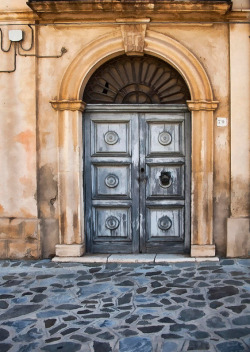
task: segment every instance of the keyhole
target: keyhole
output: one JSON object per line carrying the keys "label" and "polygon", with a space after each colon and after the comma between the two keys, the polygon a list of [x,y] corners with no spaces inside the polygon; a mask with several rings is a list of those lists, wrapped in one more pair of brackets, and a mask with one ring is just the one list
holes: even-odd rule
{"label": "keyhole", "polygon": [[141,168],[141,169],[142,174],[145,170],[144,168]]}

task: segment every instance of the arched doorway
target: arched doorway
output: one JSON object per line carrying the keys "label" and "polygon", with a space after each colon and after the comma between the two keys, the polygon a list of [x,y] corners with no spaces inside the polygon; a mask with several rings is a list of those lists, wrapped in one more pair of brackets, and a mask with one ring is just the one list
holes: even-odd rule
{"label": "arched doorway", "polygon": [[[83,255],[86,250],[86,239],[84,225],[84,209],[82,179],[83,170],[82,163],[83,146],[82,125],[82,113],[87,105],[81,100],[86,85],[93,72],[105,62],[110,59],[124,54],[126,47],[121,31],[112,32],[96,39],[83,48],[74,58],[63,75],[56,100],[51,101],[52,106],[58,113],[58,165],[60,212],[59,230],[60,234],[60,241],[56,248],[56,255],[60,257],[74,257]],[[143,53],[160,58],[180,72],[188,86],[191,98],[187,103],[189,111],[191,111],[192,127],[192,154],[191,197],[191,256],[215,256],[215,248],[213,234],[213,143],[214,111],[218,105],[218,101],[214,101],[212,88],[204,67],[191,51],[179,42],[167,36],[151,30],[146,30]]]}
{"label": "arched doorway", "polygon": [[92,75],[87,84],[82,98],[87,105],[84,113],[85,187],[85,229],[87,241],[87,252],[94,253],[177,253],[190,252],[190,115],[185,102],[190,99],[189,91],[181,75],[172,67],[160,59],[146,55],[142,57],[136,57],[123,55],[109,61],[104,64]]}

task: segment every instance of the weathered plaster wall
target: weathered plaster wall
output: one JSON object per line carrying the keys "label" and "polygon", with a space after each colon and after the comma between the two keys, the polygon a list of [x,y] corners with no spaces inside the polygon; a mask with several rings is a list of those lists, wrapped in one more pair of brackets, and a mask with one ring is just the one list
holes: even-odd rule
{"label": "weathered plaster wall", "polygon": [[[36,166],[36,93],[36,64],[34,58],[25,58],[17,56],[17,70],[12,73],[0,73],[0,100],[1,114],[0,143],[1,176],[0,181],[0,256],[13,258],[24,257],[30,258],[38,256],[40,251],[39,230],[39,222],[37,218],[37,189]],[[13,46],[9,53],[0,52],[0,70],[13,70],[14,51]],[[9,44],[7,31],[12,27],[5,27],[3,31],[4,48],[7,48]]]}
{"label": "weathered plaster wall", "polygon": [[249,97],[250,93],[250,46],[249,42],[250,28],[249,24],[242,25],[236,24],[230,26],[230,62],[231,84],[231,213],[227,225],[227,255],[232,257],[237,256],[246,256],[250,254],[250,235],[249,231],[250,225],[250,161],[249,146],[250,136],[250,102]]}
{"label": "weathered plaster wall", "polygon": [[26,11],[28,10],[29,12],[29,9],[26,3],[28,1],[24,0],[1,0],[0,9],[3,11]]}
{"label": "weathered plaster wall", "polygon": [[231,200],[232,204],[231,213],[232,217],[245,217],[249,216],[250,202],[250,190],[249,186],[250,170],[249,146],[250,136],[249,130],[250,128],[250,101],[249,97],[250,83],[250,47],[249,43],[250,27],[249,25],[235,25],[230,25],[230,59],[231,63],[230,67],[231,77],[231,112],[232,116],[231,125],[231,166],[232,188]]}
{"label": "weathered plaster wall", "polygon": [[234,0],[232,1],[233,5],[233,7],[232,5],[233,10],[239,9],[237,10],[245,9],[249,9],[249,0]]}

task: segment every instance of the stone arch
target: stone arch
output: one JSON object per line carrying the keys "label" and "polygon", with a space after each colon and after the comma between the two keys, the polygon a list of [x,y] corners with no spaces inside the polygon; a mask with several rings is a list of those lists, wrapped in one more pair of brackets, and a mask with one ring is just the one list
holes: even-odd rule
{"label": "stone arch", "polygon": [[[67,69],[63,77],[58,94],[58,100],[51,102],[53,108],[57,110],[59,115],[58,131],[59,139],[59,170],[60,224],[60,243],[56,247],[56,256],[80,256],[85,252],[83,220],[82,154],[82,115],[85,105],[81,99],[87,82],[93,72],[105,62],[126,52],[126,47],[121,31],[117,30],[97,39],[89,44],[78,53]],[[173,66],[184,78],[190,90],[191,100],[186,102],[192,114],[192,179],[191,202],[191,256],[215,256],[215,250],[213,235],[213,112],[219,104],[213,98],[212,88],[204,68],[197,58],[184,46],[177,41],[163,34],[148,30],[143,38],[143,50],[136,54],[146,54],[158,57]]]}
{"label": "stone arch", "polygon": [[[144,52],[150,55],[158,57],[172,65],[182,76],[185,80],[189,88],[192,101],[204,101],[211,102],[213,98],[211,85],[207,75],[203,67],[197,58],[185,47],[177,41],[165,35],[149,30],[147,30],[145,38],[145,43]],[[58,96],[59,100],[81,100],[86,83],[93,72],[103,63],[114,57],[121,55],[125,53],[123,40],[119,31],[116,31],[103,36],[92,42],[80,51],[67,69],[63,77]]]}

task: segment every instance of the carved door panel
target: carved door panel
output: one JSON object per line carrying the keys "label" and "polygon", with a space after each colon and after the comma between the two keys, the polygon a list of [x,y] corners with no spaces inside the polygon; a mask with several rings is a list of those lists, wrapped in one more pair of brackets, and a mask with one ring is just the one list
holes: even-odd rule
{"label": "carved door panel", "polygon": [[189,228],[189,172],[188,143],[186,143],[185,131],[189,129],[189,115],[184,112],[175,112],[170,113],[162,110],[153,112],[139,112],[127,107],[126,112],[116,111],[110,111],[106,109],[96,111],[89,108],[85,114],[85,209],[87,241],[87,251],[94,253],[122,253],[155,252],[172,253],[183,252],[188,248]]}
{"label": "carved door panel", "polygon": [[138,179],[139,134],[138,121],[138,117],[136,113],[128,113],[124,114],[112,112],[95,112],[88,112],[84,117],[86,122],[85,127],[85,134],[86,138],[85,145],[85,171],[86,217],[87,247],[89,252],[100,253],[130,253],[139,251],[139,183],[134,181]]}
{"label": "carved door panel", "polygon": [[145,170],[145,176],[146,180],[140,184],[141,191],[140,204],[140,208],[141,212],[140,216],[141,222],[140,231],[142,252],[165,253],[179,253],[187,251],[189,247],[189,226],[190,213],[189,209],[190,193],[189,187],[190,183],[189,177],[190,173],[190,156],[188,132],[189,128],[189,114],[182,112],[168,113],[151,112],[144,114],[140,121],[140,142],[140,161],[141,171]]}

